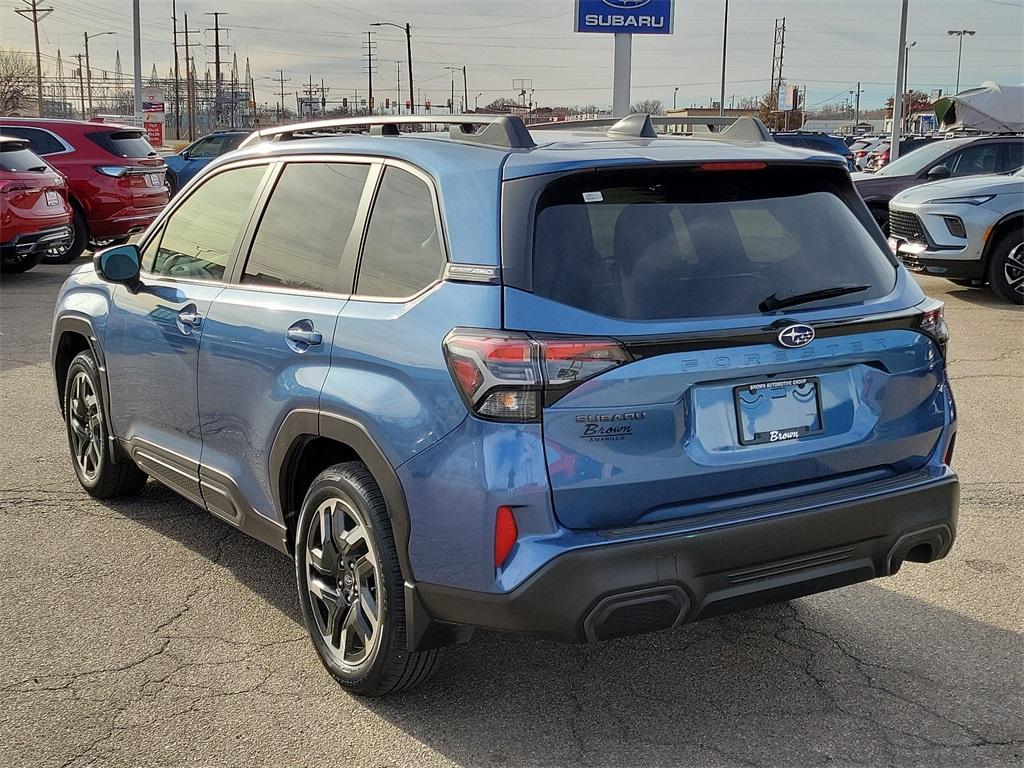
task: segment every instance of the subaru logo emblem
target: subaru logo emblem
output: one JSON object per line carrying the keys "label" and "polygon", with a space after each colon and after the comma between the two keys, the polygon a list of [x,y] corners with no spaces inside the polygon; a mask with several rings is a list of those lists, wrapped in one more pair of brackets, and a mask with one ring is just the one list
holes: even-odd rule
{"label": "subaru logo emblem", "polygon": [[788,326],[780,331],[778,335],[778,341],[783,347],[792,348],[802,347],[810,343],[815,337],[815,330],[811,326],[804,324],[797,324]]}
{"label": "subaru logo emblem", "polygon": [[648,4],[651,0],[602,0],[605,4],[613,8],[625,10],[636,9],[644,6]]}

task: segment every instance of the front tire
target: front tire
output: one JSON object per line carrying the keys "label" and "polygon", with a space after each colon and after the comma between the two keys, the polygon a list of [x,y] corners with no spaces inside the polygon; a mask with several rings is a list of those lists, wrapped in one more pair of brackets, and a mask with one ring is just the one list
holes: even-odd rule
{"label": "front tire", "polygon": [[997,296],[1018,305],[1024,304],[1024,229],[1015,229],[1001,237],[994,247],[989,260],[988,275],[991,290]]}
{"label": "front tire", "polygon": [[64,396],[64,411],[68,441],[74,469],[80,483],[91,496],[98,498],[110,498],[135,494],[146,484],[147,476],[127,457],[120,454],[114,462],[111,452],[113,448],[108,438],[98,370],[91,352],[81,352],[73,359],[67,373]]}
{"label": "front tire", "polygon": [[358,695],[379,696],[404,691],[428,680],[436,667],[440,651],[410,652],[406,646],[404,586],[389,518],[380,489],[368,469],[360,462],[345,462],[326,469],[316,478],[306,495],[298,520],[295,548],[296,579],[303,618],[321,662],[342,687]]}
{"label": "front tire", "polygon": [[890,233],[889,226],[889,212],[887,207],[877,206],[871,206],[869,209],[873,218],[879,226],[883,234],[888,237]]}
{"label": "front tire", "polygon": [[48,264],[68,264],[78,259],[84,251],[88,242],[88,229],[83,214],[75,207],[72,222],[73,233],[71,240],[64,245],[52,248],[42,257],[42,262]]}

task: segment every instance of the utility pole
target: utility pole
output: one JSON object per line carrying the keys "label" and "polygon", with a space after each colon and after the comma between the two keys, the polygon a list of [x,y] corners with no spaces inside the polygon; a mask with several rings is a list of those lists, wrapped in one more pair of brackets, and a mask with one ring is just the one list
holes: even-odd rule
{"label": "utility pole", "polygon": [[854,121],[854,132],[856,129],[859,124],[860,96],[862,92],[861,84],[859,81],[856,86],[856,91],[850,94],[854,97],[855,110]]}
{"label": "utility pole", "polygon": [[387,26],[391,26],[404,31],[406,36],[409,85],[409,94],[410,114],[415,114],[416,99],[414,97],[413,71],[412,62],[411,39],[411,28],[408,22],[404,26],[390,22],[377,22],[370,25],[374,27]]}
{"label": "utility pole", "polygon": [[396,60],[396,75],[397,89],[396,110],[396,114],[401,114],[401,62]]}
{"label": "utility pole", "polygon": [[39,39],[39,23],[51,13],[53,12],[54,8],[39,8],[39,0],[22,0],[28,7],[15,9],[15,13],[31,21],[33,25],[36,65],[37,106],[38,116],[43,118],[44,114],[41,57]]}
{"label": "utility pole", "polygon": [[187,12],[184,16],[184,28],[183,32],[185,53],[186,79],[186,92],[188,135],[189,141],[193,141],[195,137],[195,101],[194,78],[194,63],[190,51],[190,35],[199,33],[199,30],[193,30],[189,28]]}
{"label": "utility pole", "polygon": [[79,92],[80,98],[80,104],[81,110],[80,115],[83,120],[85,116],[85,87],[83,77],[83,54],[74,54],[74,56],[78,62]]}
{"label": "utility pole", "polygon": [[719,116],[724,116],[725,110],[726,69],[727,44],[728,24],[729,0],[725,0],[725,5],[723,25],[722,59]]}
{"label": "utility pole", "polygon": [[115,34],[112,32],[105,32],[90,34],[83,31],[85,57],[86,75],[86,81],[88,96],[88,106],[90,114],[93,112],[92,86],[91,67],[89,55],[89,40],[94,37]]}
{"label": "utility pole", "polygon": [[133,46],[134,64],[133,73],[134,77],[133,98],[133,112],[137,118],[141,119],[142,99],[142,78],[140,12],[140,0],[133,0]]}
{"label": "utility pole", "polygon": [[326,109],[327,101],[326,97],[328,90],[325,86],[325,82],[323,78],[321,78],[320,94],[321,96],[320,103],[321,101],[321,112],[322,116],[326,117]]}
{"label": "utility pole", "polygon": [[[955,93],[959,93],[960,89],[960,77],[963,41],[964,36],[973,36],[977,32],[973,30],[962,29],[960,30],[949,30],[947,35],[959,37],[957,66],[956,83]],[[37,58],[38,56],[38,39],[37,41]]]}
{"label": "utility pole", "polygon": [[896,161],[899,157],[903,110],[903,96],[905,89],[904,77],[905,61],[907,50],[906,42],[907,30],[908,0],[902,0],[899,47],[893,107],[890,148],[890,162]]}
{"label": "utility pole", "polygon": [[221,29],[218,18],[222,15],[227,15],[226,12],[208,12],[204,15],[210,15],[214,17],[214,27],[206,31],[214,31],[215,81],[214,109],[215,113],[215,126],[219,127],[221,123],[222,100],[221,95],[222,91],[221,50],[220,35]]}
{"label": "utility pole", "polygon": [[468,111],[468,90],[467,67],[463,65],[462,69],[464,84],[464,90],[463,111],[464,113]]}
{"label": "utility pole", "polygon": [[368,109],[371,116],[374,112],[373,85],[373,51],[374,43],[372,39],[373,32],[368,30],[366,33],[367,61],[368,89]]}
{"label": "utility pole", "polygon": [[285,94],[284,89],[284,85],[286,82],[290,82],[290,78],[284,78],[283,69],[279,71],[279,78],[272,78],[280,85],[280,101],[278,110],[278,118],[277,122],[280,123],[284,119],[285,111],[285,107],[284,98]]}
{"label": "utility pole", "polygon": [[175,115],[175,138],[181,140],[180,108],[180,83],[179,62],[178,31],[176,13],[176,0],[172,0],[173,47],[174,57],[174,93]]}

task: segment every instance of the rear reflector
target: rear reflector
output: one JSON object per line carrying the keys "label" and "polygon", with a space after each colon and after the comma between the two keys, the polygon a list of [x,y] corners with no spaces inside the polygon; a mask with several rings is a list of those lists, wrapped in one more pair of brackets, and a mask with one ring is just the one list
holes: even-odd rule
{"label": "rear reflector", "polygon": [[951,436],[944,455],[944,464],[951,466],[953,456],[956,442],[956,431]]}
{"label": "rear reflector", "polygon": [[497,508],[496,516],[494,546],[494,567],[500,567],[504,565],[515,544],[518,537],[517,525],[510,506],[501,506]]}

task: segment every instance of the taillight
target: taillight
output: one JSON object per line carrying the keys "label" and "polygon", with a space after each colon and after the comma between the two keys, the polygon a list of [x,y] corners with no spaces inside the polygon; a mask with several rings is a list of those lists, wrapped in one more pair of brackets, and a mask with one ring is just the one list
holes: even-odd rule
{"label": "taillight", "polygon": [[944,318],[944,306],[942,302],[930,300],[922,305],[923,313],[917,323],[919,330],[932,338],[940,348],[943,357],[945,357],[949,336],[949,330]]}
{"label": "taillight", "polygon": [[761,170],[765,169],[768,165],[764,162],[758,161],[718,161],[702,163],[699,167],[701,171],[738,171]]}
{"label": "taillight", "polygon": [[475,414],[491,420],[522,422],[535,421],[540,417],[545,395],[563,394],[585,380],[631,360],[627,351],[614,340],[599,338],[574,339],[534,337],[520,333],[456,328],[445,339],[443,348],[453,379],[466,403]]}
{"label": "taillight", "polygon": [[0,184],[0,193],[7,194],[17,192],[25,193],[42,191],[38,184],[28,181],[2,181]]}
{"label": "taillight", "polygon": [[944,455],[944,465],[951,466],[953,456],[956,442],[956,431],[951,436]]}
{"label": "taillight", "polygon": [[104,175],[119,179],[129,172],[130,168],[123,166],[96,166],[95,170]]}

